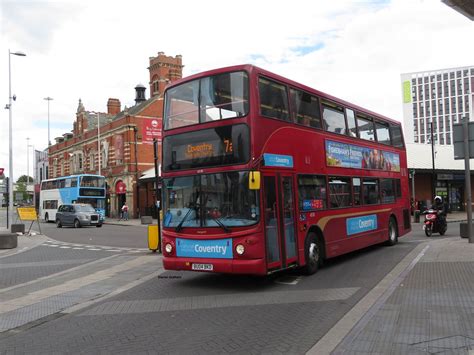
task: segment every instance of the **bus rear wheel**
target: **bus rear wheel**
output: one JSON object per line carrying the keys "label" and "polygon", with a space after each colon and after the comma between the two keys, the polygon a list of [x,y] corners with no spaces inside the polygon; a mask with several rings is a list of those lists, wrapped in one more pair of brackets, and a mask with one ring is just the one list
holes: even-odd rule
{"label": "bus rear wheel", "polygon": [[398,231],[396,223],[394,218],[392,217],[390,217],[388,228],[388,239],[385,245],[392,246],[398,243]]}
{"label": "bus rear wheel", "polygon": [[322,263],[322,250],[321,241],[314,232],[309,232],[305,240],[305,258],[306,264],[303,269],[303,270],[306,275],[310,275],[316,273],[319,269]]}

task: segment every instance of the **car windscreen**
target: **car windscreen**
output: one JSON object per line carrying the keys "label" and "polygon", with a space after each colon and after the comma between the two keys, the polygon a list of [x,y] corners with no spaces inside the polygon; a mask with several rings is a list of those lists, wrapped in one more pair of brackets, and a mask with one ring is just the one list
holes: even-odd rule
{"label": "car windscreen", "polygon": [[88,205],[76,205],[75,207],[75,211],[78,212],[95,212],[95,210],[92,206]]}

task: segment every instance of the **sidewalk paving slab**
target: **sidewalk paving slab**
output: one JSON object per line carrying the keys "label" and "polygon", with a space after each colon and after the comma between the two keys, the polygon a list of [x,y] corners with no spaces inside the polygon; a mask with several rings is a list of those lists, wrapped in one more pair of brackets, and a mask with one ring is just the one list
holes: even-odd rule
{"label": "sidewalk paving slab", "polygon": [[[306,354],[408,354],[431,354],[435,353],[474,354],[474,244],[458,237],[424,241],[394,269],[395,275],[390,273],[316,344]],[[380,293],[374,296],[378,288]]]}

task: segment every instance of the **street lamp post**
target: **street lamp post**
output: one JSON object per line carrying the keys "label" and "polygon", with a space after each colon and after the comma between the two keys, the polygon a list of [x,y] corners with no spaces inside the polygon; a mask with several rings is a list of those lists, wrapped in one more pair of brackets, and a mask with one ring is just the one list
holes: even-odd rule
{"label": "street lamp post", "polygon": [[50,101],[54,99],[49,96],[43,99],[48,102],[48,147],[51,146],[50,133]]}
{"label": "street lamp post", "polygon": [[30,145],[29,142],[30,138],[28,137],[26,138],[27,142],[27,172],[26,177],[27,175],[26,188],[26,192],[28,196],[29,179],[29,149]]}
{"label": "street lamp post", "polygon": [[7,222],[7,228],[9,228],[8,221],[12,224],[13,220],[13,160],[12,137],[12,101],[17,99],[13,97],[11,91],[11,55],[20,56],[26,56],[26,54],[22,52],[11,52],[9,49],[9,102],[8,106],[9,114],[9,180],[8,184],[9,192],[9,202],[8,206],[9,206]]}
{"label": "street lamp post", "polygon": [[432,158],[432,197],[433,199],[435,195],[436,197],[436,186],[435,188],[436,183],[435,164],[435,147],[433,129],[433,121],[431,121],[430,124],[431,138]]}

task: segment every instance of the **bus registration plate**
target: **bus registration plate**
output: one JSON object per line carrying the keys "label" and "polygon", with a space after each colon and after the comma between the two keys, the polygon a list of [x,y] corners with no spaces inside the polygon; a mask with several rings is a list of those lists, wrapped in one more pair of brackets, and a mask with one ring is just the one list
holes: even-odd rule
{"label": "bus registration plate", "polygon": [[192,266],[192,270],[210,271],[214,270],[213,269],[213,264],[207,264],[193,263]]}

